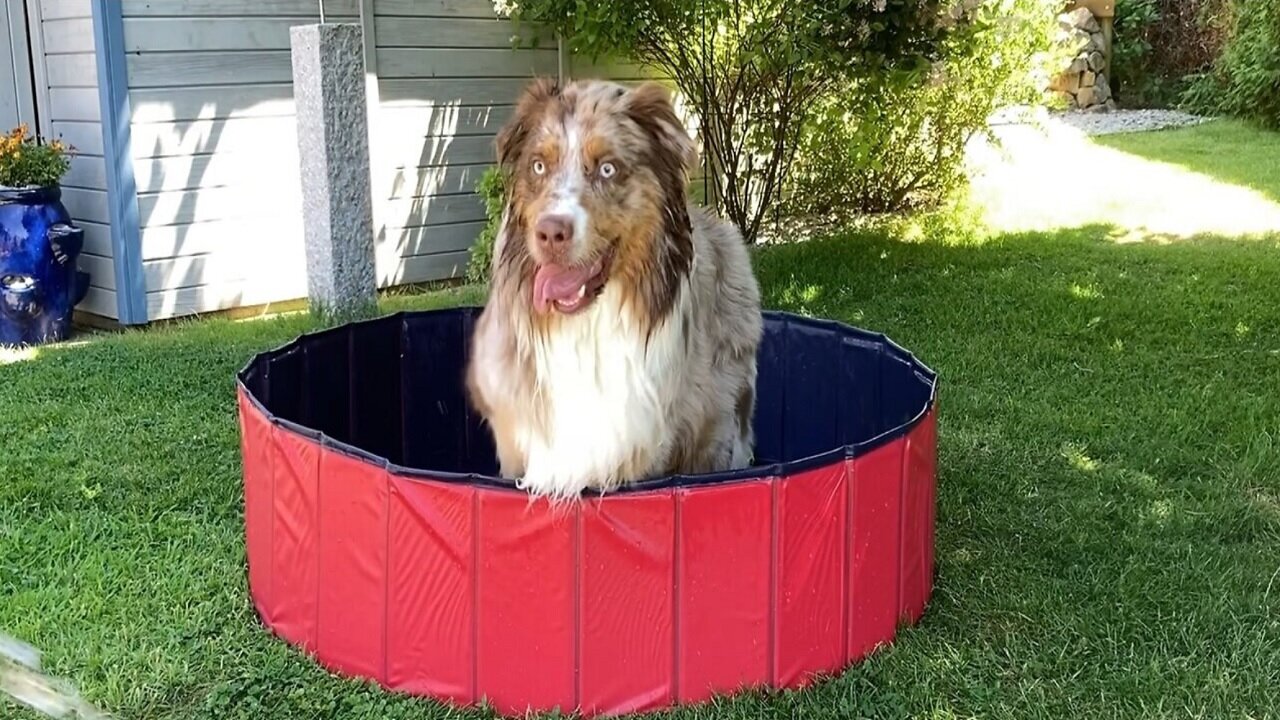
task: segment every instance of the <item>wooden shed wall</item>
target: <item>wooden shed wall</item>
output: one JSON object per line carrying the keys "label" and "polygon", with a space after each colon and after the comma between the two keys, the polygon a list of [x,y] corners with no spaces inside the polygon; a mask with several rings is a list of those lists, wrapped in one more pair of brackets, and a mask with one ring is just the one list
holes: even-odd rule
{"label": "wooden shed wall", "polygon": [[[151,320],[303,297],[306,290],[288,28],[318,21],[316,0],[122,0],[132,119],[131,128],[148,314]],[[484,225],[484,208],[474,186],[494,158],[493,141],[523,86],[536,75],[609,75],[635,80],[643,74],[628,66],[595,67],[562,59],[554,39],[546,36],[538,49],[512,50],[512,24],[495,16],[491,0],[324,0],[328,21],[365,22],[367,70],[378,79],[370,88],[371,157],[379,283],[384,286],[455,277],[465,272],[469,248]]]}
{"label": "wooden shed wall", "polygon": [[62,183],[63,202],[78,226],[85,230],[85,246],[79,261],[81,268],[91,274],[91,288],[79,309],[111,319],[118,317],[115,287],[116,283],[108,206],[106,169],[91,0],[41,0],[30,6],[32,52],[44,60],[34,63],[36,90],[42,115],[40,133],[50,137],[59,137],[76,147],[76,154]]}
{"label": "wooden shed wall", "polygon": [[466,270],[468,251],[485,222],[483,202],[475,192],[476,181],[494,160],[494,137],[508,119],[521,88],[536,75],[557,76],[561,70],[555,40],[546,36],[538,49],[512,50],[513,25],[496,17],[491,0],[372,0],[374,52],[371,64],[378,76],[373,148],[375,216],[379,241],[379,271],[384,283],[404,283],[458,276]]}
{"label": "wooden shed wall", "polygon": [[[138,198],[141,254],[150,320],[299,298],[306,294],[297,152],[292,94],[289,27],[319,21],[316,0],[123,0],[124,33],[131,111],[131,143]],[[330,21],[359,22],[357,0],[325,0]]]}

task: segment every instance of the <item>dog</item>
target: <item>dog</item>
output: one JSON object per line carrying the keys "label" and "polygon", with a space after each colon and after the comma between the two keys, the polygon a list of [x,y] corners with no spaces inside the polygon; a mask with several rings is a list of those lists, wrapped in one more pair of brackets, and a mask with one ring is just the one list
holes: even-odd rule
{"label": "dog", "polygon": [[688,202],[687,185],[698,155],[665,87],[653,81],[631,88],[607,81],[580,81],[563,85],[538,79],[525,88],[511,119],[497,134],[497,160],[504,179],[505,203],[494,248],[488,301],[475,324],[466,371],[467,396],[493,435],[501,474],[534,495],[567,500],[589,490],[605,492],[662,475],[704,473],[744,468],[752,462],[757,352],[763,330],[759,288],[742,235],[733,225]]}

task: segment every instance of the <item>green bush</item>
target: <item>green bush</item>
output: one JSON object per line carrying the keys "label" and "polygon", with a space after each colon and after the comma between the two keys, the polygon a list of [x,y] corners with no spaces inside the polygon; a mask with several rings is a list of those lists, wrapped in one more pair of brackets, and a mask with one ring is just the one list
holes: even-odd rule
{"label": "green bush", "polygon": [[1129,106],[1155,105],[1154,98],[1160,94],[1161,77],[1155,71],[1151,37],[1160,19],[1159,0],[1116,0],[1112,63],[1112,88],[1119,99]]}
{"label": "green bush", "polygon": [[1152,47],[1151,65],[1161,78],[1179,79],[1208,70],[1222,51],[1228,27],[1225,21],[1230,15],[1232,0],[1158,0],[1159,17],[1147,34]]}
{"label": "green bush", "polygon": [[1117,0],[1112,65],[1112,87],[1120,101],[1129,107],[1159,106],[1173,105],[1188,86],[1190,78],[1209,69],[1221,50],[1224,36],[1222,16],[1230,0]]}
{"label": "green bush", "polygon": [[484,283],[488,281],[492,265],[494,246],[505,203],[502,173],[497,166],[492,166],[483,173],[477,184],[476,191],[484,200],[487,222],[471,249],[466,276],[467,281],[473,283]]}
{"label": "green bush", "polygon": [[1234,0],[1231,7],[1228,36],[1225,47],[1211,71],[1196,78],[1183,97],[1184,104],[1191,109],[1206,113],[1230,115],[1254,120],[1268,127],[1280,129],[1280,4],[1273,0]]}
{"label": "green bush", "polygon": [[1002,106],[1041,103],[1053,69],[1064,66],[1069,52],[1055,41],[1061,3],[1056,0],[1002,0],[979,3],[958,24],[942,45],[942,58],[929,69],[884,72],[874,77],[853,77],[820,99],[803,135],[788,191],[787,209],[794,213],[845,216],[899,211],[934,205],[965,182],[964,149],[972,137],[986,130],[989,116]]}
{"label": "green bush", "polygon": [[[786,179],[806,121],[818,98],[851,71],[868,77],[896,68],[913,66],[933,57],[939,40],[946,35],[951,0],[640,0],[590,3],[583,0],[517,0],[506,5],[505,11],[519,22],[541,23],[558,31],[571,52],[593,59],[601,57],[624,58],[646,65],[671,81],[701,116],[699,125],[704,155],[711,168],[717,202],[751,243]],[[978,0],[958,0],[963,7]]]}

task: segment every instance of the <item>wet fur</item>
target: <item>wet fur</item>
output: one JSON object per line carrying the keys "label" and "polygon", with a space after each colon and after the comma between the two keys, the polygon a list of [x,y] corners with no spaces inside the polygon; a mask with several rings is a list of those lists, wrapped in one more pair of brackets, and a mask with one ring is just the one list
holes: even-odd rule
{"label": "wet fur", "polygon": [[[572,498],[588,488],[604,490],[663,474],[708,472],[744,467],[752,460],[757,350],[762,330],[759,291],[741,235],[732,225],[686,202],[686,185],[696,154],[663,86],[650,83],[634,89],[597,81],[560,86],[541,80],[528,87],[512,119],[499,135],[497,148],[508,200],[495,246],[489,302],[477,323],[467,375],[468,395],[494,434],[502,472],[535,494]],[[576,315],[535,314],[530,299],[538,262],[528,231],[547,208],[564,198],[566,186],[575,188],[582,241],[576,249],[583,264],[612,252],[608,281],[592,304]],[[584,174],[608,158],[619,167],[611,181],[549,184],[528,169],[534,156],[556,166],[559,178],[570,178],[580,162]]]}

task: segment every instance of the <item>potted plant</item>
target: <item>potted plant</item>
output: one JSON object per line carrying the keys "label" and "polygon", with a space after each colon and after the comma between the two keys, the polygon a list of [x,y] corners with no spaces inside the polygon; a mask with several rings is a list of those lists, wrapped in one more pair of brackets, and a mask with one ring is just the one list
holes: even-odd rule
{"label": "potted plant", "polygon": [[89,276],[76,268],[76,260],[83,246],[83,230],[74,226],[61,200],[61,180],[69,168],[74,149],[59,140],[45,142],[30,133],[24,123],[0,138],[0,345],[33,345],[65,339],[69,335],[73,307],[82,300],[88,288]]}

